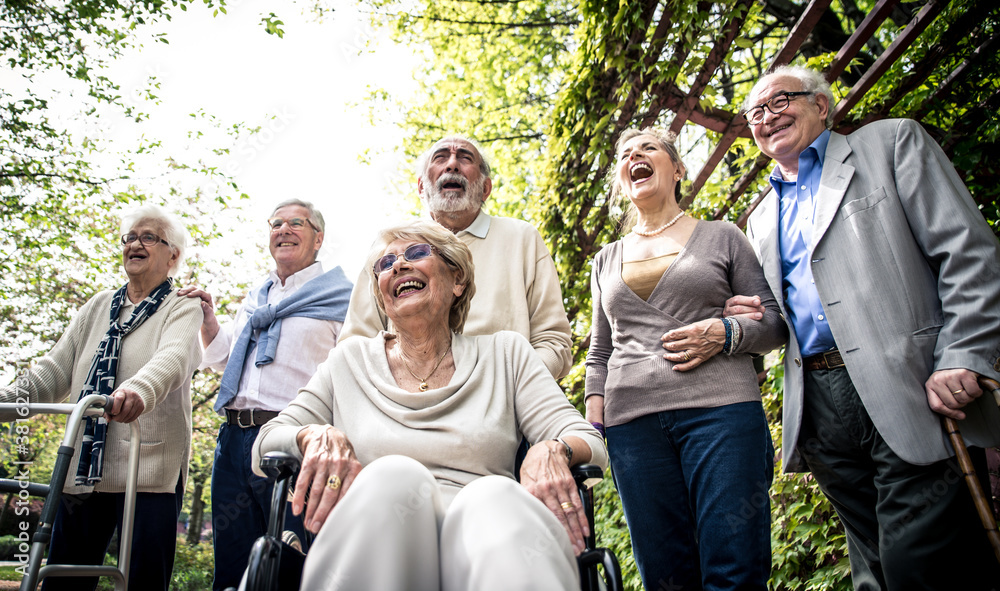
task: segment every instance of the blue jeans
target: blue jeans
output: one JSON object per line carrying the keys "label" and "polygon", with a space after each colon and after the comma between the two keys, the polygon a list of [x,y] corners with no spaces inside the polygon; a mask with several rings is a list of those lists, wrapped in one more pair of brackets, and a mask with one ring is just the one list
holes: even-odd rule
{"label": "blue jeans", "polygon": [[[64,494],[53,523],[53,533],[48,558],[48,564],[102,565],[113,534],[121,529],[124,507],[125,493],[98,493],[72,495]],[[129,589],[167,590],[170,582],[177,537],[177,525],[182,503],[184,491],[179,477],[174,493],[137,493],[129,574]],[[98,577],[51,577],[44,579],[42,591],[78,591],[96,589]]]}
{"label": "blue jeans", "polygon": [[761,402],[746,402],[714,408],[675,410],[648,415],[606,430],[613,474],[631,535],[633,552],[644,585],[647,590],[674,589],[692,590],[751,589],[765,590],[770,570],[770,512],[769,489],[773,474],[773,449]]}
{"label": "blue jeans", "polygon": [[[252,447],[260,427],[242,428],[224,423],[219,431],[212,476],[212,515],[215,564],[213,589],[217,591],[231,587],[238,587],[243,574],[247,567],[251,549],[257,538],[265,534],[270,511],[273,483],[252,473]],[[289,508],[284,529],[294,531],[302,538],[301,519],[293,516]]]}

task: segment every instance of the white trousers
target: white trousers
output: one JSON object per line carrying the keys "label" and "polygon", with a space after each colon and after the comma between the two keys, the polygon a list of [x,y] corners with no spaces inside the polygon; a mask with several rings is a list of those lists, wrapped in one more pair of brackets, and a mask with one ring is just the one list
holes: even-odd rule
{"label": "white trousers", "polygon": [[513,480],[500,476],[481,477],[462,489],[448,507],[433,476],[421,463],[406,457],[388,455],[366,466],[325,522],[311,548],[304,569],[302,590],[410,591],[571,590],[579,590],[579,573],[567,532],[546,506]]}

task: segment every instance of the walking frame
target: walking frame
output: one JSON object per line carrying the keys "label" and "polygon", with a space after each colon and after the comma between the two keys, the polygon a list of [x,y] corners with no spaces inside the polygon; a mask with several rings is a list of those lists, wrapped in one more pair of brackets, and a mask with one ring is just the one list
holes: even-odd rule
{"label": "walking frame", "polygon": [[[37,484],[8,479],[0,479],[0,492],[20,493],[24,489],[31,496],[45,496],[45,502],[31,544],[19,591],[34,591],[42,579],[51,576],[100,576],[113,578],[116,591],[126,591],[128,587],[130,556],[132,545],[140,446],[141,442],[138,421],[130,422],[130,445],[123,517],[119,538],[119,566],[40,564],[51,539],[53,523],[58,510],[67,476],[70,470],[78,433],[84,417],[102,415],[112,402],[109,396],[90,394],[76,403],[36,403],[22,404],[6,403],[0,404],[0,413],[16,412],[24,418],[40,414],[68,414],[66,430],[56,458],[49,485]],[[29,409],[27,415],[22,414],[25,408]]]}
{"label": "walking frame", "polygon": [[[946,431],[954,449],[966,483],[972,496],[975,506],[988,537],[998,562],[1000,562],[1000,535],[990,502],[980,485],[967,448],[960,433],[959,428],[955,420],[949,417],[942,417]],[[984,392],[992,394],[996,403],[1000,406],[1000,382],[980,376],[979,382]]]}

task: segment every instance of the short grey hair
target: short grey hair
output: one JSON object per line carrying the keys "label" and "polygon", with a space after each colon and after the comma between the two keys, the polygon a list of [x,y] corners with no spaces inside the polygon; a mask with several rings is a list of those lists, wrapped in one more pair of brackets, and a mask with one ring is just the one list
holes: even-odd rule
{"label": "short grey hair", "polygon": [[[413,222],[384,229],[379,232],[366,263],[366,269],[372,269],[375,263],[384,253],[389,244],[398,240],[426,242],[435,248],[448,267],[457,271],[456,281],[464,286],[463,292],[452,304],[449,316],[449,327],[454,333],[462,334],[475,291],[473,258],[470,249],[450,231],[436,222],[428,220],[418,220]],[[381,314],[385,315],[385,307],[376,276],[371,283],[372,291],[378,308]]]}
{"label": "short grey hair", "polygon": [[271,212],[272,217],[280,208],[291,206],[299,206],[305,208],[309,213],[309,218],[320,232],[325,232],[325,221],[321,212],[310,202],[295,198],[291,198],[278,203]]}
{"label": "short grey hair", "polygon": [[775,68],[757,82],[746,97],[743,104],[743,111],[747,110],[755,105],[750,104],[751,99],[769,78],[778,76],[795,78],[799,80],[803,91],[815,93],[807,98],[815,104],[815,94],[821,94],[827,97],[829,107],[825,123],[827,128],[831,127],[833,118],[833,109],[835,102],[830,84],[821,73],[812,69],[800,66],[783,65]]}
{"label": "short grey hair", "polygon": [[177,256],[175,261],[168,270],[168,277],[174,277],[184,261],[188,238],[188,232],[178,219],[159,206],[147,204],[128,210],[123,214],[120,227],[120,231],[122,235],[129,233],[133,228],[141,222],[148,222],[155,226],[162,235],[161,237],[168,242],[170,247]]}
{"label": "short grey hair", "polygon": [[479,168],[481,175],[485,178],[491,178],[491,167],[488,158],[480,144],[476,141],[470,138],[459,135],[450,135],[436,141],[418,157],[416,165],[417,175],[427,184],[426,178],[427,172],[434,149],[437,144],[447,140],[457,140],[467,142],[473,146],[479,155],[480,161]]}

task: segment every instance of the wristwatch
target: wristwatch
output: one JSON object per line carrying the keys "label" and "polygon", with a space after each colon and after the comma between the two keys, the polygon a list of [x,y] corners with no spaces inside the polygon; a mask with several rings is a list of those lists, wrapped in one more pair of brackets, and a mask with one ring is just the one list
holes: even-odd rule
{"label": "wristwatch", "polygon": [[557,442],[561,444],[564,448],[566,455],[568,464],[572,466],[573,450],[572,446],[565,441],[561,436],[552,440]]}

